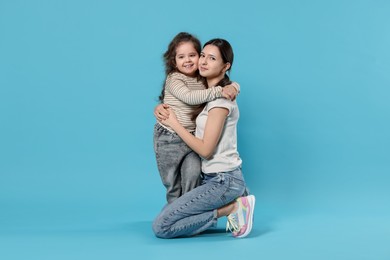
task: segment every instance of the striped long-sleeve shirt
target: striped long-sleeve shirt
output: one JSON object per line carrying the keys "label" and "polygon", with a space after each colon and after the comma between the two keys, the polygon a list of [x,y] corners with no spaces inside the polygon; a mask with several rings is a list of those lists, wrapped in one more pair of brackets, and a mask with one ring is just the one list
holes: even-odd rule
{"label": "striped long-sleeve shirt", "polygon": [[[164,103],[169,105],[174,111],[180,124],[189,131],[195,131],[195,122],[192,118],[193,114],[202,104],[216,99],[217,98],[222,97],[222,87],[218,86],[214,87],[206,88],[202,81],[198,80],[197,78],[189,77],[181,73],[175,72],[168,75],[165,82]],[[174,131],[165,125],[170,131]]]}

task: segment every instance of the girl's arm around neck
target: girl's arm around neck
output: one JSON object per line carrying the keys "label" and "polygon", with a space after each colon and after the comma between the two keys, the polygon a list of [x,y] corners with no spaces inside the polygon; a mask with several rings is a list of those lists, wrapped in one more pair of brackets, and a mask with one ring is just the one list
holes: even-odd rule
{"label": "girl's arm around neck", "polygon": [[228,109],[220,107],[216,107],[209,110],[208,116],[205,127],[204,135],[202,139],[197,138],[190,133],[175,119],[167,119],[169,125],[183,140],[189,147],[197,153],[203,158],[206,159],[210,158],[213,154],[221,136],[222,131],[225,123],[226,118],[229,112]]}
{"label": "girl's arm around neck", "polygon": [[[206,89],[199,89],[204,86],[202,82],[194,83],[188,83],[188,84],[192,84],[192,89],[186,82],[181,76],[176,75],[175,77],[171,76],[167,79],[165,87],[169,92],[171,94],[176,98],[181,101],[189,105],[197,105],[205,103],[214,100],[223,96],[222,87],[218,86]],[[194,87],[199,88],[197,89],[193,89]]]}

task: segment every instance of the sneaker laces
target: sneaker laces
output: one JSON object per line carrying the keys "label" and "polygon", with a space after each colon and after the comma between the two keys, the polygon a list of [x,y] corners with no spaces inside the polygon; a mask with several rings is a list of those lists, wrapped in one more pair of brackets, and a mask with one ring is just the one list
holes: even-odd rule
{"label": "sneaker laces", "polygon": [[236,213],[232,213],[234,214],[229,214],[227,217],[226,231],[235,232],[241,231],[238,225],[238,217]]}

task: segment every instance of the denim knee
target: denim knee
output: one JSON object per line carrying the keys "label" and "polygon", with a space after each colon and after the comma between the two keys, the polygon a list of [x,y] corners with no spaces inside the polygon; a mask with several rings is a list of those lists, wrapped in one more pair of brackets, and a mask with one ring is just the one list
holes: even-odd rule
{"label": "denim knee", "polygon": [[171,238],[168,236],[168,232],[165,232],[167,231],[163,229],[161,224],[157,219],[153,222],[152,227],[152,229],[156,237],[161,238]]}

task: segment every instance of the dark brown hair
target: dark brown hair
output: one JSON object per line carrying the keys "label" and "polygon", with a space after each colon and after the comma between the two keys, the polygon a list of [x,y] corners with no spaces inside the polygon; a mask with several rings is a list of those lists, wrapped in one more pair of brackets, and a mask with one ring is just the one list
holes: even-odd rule
{"label": "dark brown hair", "polygon": [[[174,37],[170,43],[169,42],[168,48],[164,54],[163,53],[163,58],[165,66],[165,75],[167,76],[171,73],[178,71],[177,69],[175,60],[176,56],[176,50],[179,45],[184,42],[191,42],[194,46],[194,47],[198,54],[199,55],[201,51],[201,44],[198,38],[186,32],[180,32]],[[161,93],[159,97],[160,102],[163,102],[165,89],[165,83],[164,81],[163,87]],[[199,71],[195,72],[197,73],[198,79],[200,79],[199,75]]]}
{"label": "dark brown hair", "polygon": [[[232,47],[229,42],[223,39],[219,38],[215,38],[210,40],[203,45],[203,48],[208,45],[212,45],[216,46],[219,50],[221,54],[222,59],[224,63],[230,63],[230,68],[226,72],[230,72],[231,69],[233,64],[234,59],[234,55]],[[222,80],[215,85],[223,87],[227,85],[232,83],[227,73],[225,73],[224,77]]]}
{"label": "dark brown hair", "polygon": [[[203,45],[203,48],[208,45],[212,45],[216,46],[219,50],[221,54],[222,59],[224,63],[230,63],[230,67],[229,68],[226,72],[230,72],[233,63],[234,57],[234,55],[232,47],[229,42],[223,39],[219,38],[215,38],[210,40]],[[215,86],[219,86],[223,87],[232,83],[227,73],[225,73],[224,78],[219,81]],[[206,104],[203,104],[193,112],[191,117],[194,121],[198,115],[204,108]],[[207,85],[207,80],[206,83]]]}

